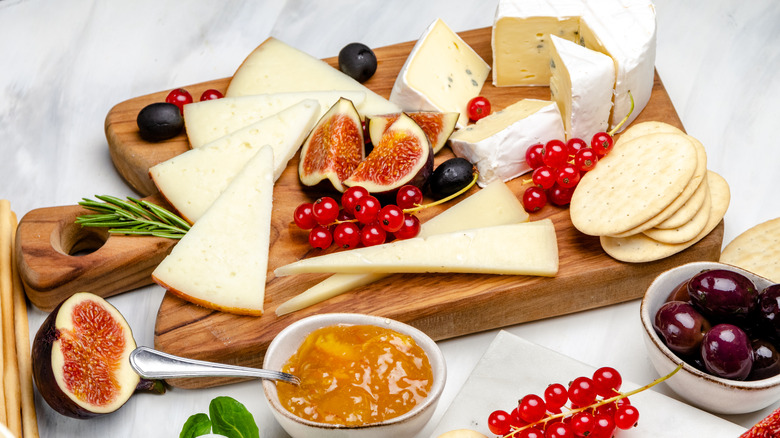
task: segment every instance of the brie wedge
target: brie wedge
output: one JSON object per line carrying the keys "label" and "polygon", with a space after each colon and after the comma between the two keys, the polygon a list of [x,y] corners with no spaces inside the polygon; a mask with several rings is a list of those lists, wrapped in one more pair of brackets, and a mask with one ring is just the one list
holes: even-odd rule
{"label": "brie wedge", "polygon": [[173,248],[171,252],[152,273],[153,280],[172,293],[183,299],[202,306],[231,313],[250,315],[262,315],[263,309],[270,240],[273,187],[273,150],[269,145],[260,150],[209,209]]}
{"label": "brie wedge", "polygon": [[289,108],[196,149],[192,149],[152,167],[149,172],[153,181],[163,196],[180,214],[187,222],[194,223],[199,219],[226,188],[233,179],[262,147],[268,145],[273,149],[273,176],[275,181],[286,168],[289,161],[295,154],[318,119],[320,107],[316,100],[305,100]]}
{"label": "brie wedge", "polygon": [[537,143],[544,144],[550,140],[564,138],[564,127],[558,107],[554,102],[530,99],[524,99],[513,104],[501,111],[494,113],[463,129],[457,131],[450,136],[450,146],[456,155],[468,160],[476,166],[479,173],[477,184],[484,186],[494,180],[508,181],[530,170],[530,166],[525,161],[525,152],[531,146]]}

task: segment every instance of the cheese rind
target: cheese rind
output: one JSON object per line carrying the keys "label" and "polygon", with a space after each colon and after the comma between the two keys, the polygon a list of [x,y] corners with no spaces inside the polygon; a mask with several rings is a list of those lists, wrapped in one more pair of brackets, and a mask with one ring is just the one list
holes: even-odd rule
{"label": "cheese rind", "polygon": [[567,139],[578,138],[588,141],[597,133],[608,130],[612,103],[612,92],[615,81],[615,71],[612,59],[601,53],[588,49],[570,41],[551,35],[551,71],[550,86],[552,98],[557,103],[563,119]]}
{"label": "cheese rind", "polygon": [[440,19],[436,19],[425,31],[419,39],[407,58],[394,84],[389,100],[407,111],[425,111],[456,112],[460,114],[457,125],[463,128],[468,122],[467,105],[470,99],[478,96],[489,73],[490,67],[479,55]]}
{"label": "cheese rind", "polygon": [[[502,181],[497,180],[436,216],[421,224],[419,237],[468,229],[527,222],[530,217],[514,194]],[[387,276],[387,274],[365,273],[361,274],[335,274],[318,283],[305,291],[280,305],[276,310],[278,316],[301,309],[336,296],[348,291],[377,281]]]}
{"label": "cheese rind", "polygon": [[316,100],[305,100],[276,114],[198,148],[190,150],[154,166],[149,171],[151,178],[166,200],[190,223],[196,222],[208,209],[235,177],[263,146],[269,145],[273,150],[273,175],[275,181],[280,176],[316,122],[320,107]]}
{"label": "cheese rind", "polygon": [[363,103],[356,106],[362,116],[397,112],[401,109],[355,80],[321,60],[288,45],[280,40],[270,37],[259,46],[245,59],[232,78],[225,95],[230,97],[269,93],[316,91],[347,90],[364,92],[366,96]]}
{"label": "cheese rind", "polygon": [[152,273],[153,280],[175,295],[201,306],[232,313],[250,315],[262,315],[270,241],[271,218],[273,189],[273,148],[265,145],[255,156],[202,217],[192,227]]}
{"label": "cheese rind", "polygon": [[435,272],[554,276],[558,270],[558,250],[554,226],[548,218],[540,221],[473,229],[391,242],[386,244],[349,250],[301,260],[278,268],[274,271],[276,276],[318,272],[355,273],[420,273]]}
{"label": "cheese rind", "polygon": [[492,114],[467,127],[452,134],[450,138],[450,146],[456,155],[468,160],[476,166],[479,172],[478,185],[483,186],[495,180],[507,181],[532,169],[525,161],[525,152],[531,146],[537,143],[544,144],[550,140],[564,138],[564,127],[558,107],[554,102],[530,99],[524,99],[513,104],[501,111]]}
{"label": "cheese rind", "polygon": [[189,142],[193,148],[197,148],[250,125],[308,99],[315,99],[320,106],[317,118],[321,116],[337,101],[341,98],[349,99],[357,106],[365,100],[365,93],[360,91],[349,91],[339,90],[335,91],[295,92],[253,95],[238,97],[227,97],[220,99],[203,101],[185,105],[184,110],[185,125]]}

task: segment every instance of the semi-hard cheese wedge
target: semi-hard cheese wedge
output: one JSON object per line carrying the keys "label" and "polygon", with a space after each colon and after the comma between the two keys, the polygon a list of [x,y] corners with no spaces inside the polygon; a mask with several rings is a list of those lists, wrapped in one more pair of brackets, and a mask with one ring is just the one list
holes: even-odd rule
{"label": "semi-hard cheese wedge", "polygon": [[274,270],[276,277],[295,274],[331,272],[338,273],[426,273],[435,272],[554,276],[558,270],[558,250],[555,229],[550,219],[538,221],[473,229],[391,242],[381,245],[354,249],[301,260],[280,267]]}
{"label": "semi-hard cheese wedge", "polygon": [[440,19],[436,19],[425,31],[412,50],[395,81],[389,100],[407,111],[427,111],[456,112],[460,113],[457,125],[462,127],[468,124],[467,103],[473,98],[478,96],[489,73],[491,67],[467,44]]}
{"label": "semi-hard cheese wedge", "polygon": [[235,73],[230,82],[225,95],[229,97],[268,93],[316,91],[348,90],[364,92],[366,96],[363,103],[356,106],[362,116],[392,113],[400,111],[399,107],[369,89],[349,76],[334,68],[325,62],[288,45],[280,40],[270,37],[254,50],[244,61]]}
{"label": "semi-hard cheese wedge", "polygon": [[281,175],[290,160],[295,154],[316,122],[320,111],[320,106],[317,101],[309,99],[296,104],[289,108],[196,149],[192,149],[152,167],[149,172],[153,181],[163,196],[180,214],[188,222],[193,223],[197,221],[226,188],[233,179],[262,147],[267,145],[272,147],[274,155],[273,167],[275,181]]}
{"label": "semi-hard cheese wedge", "polygon": [[[418,237],[426,237],[432,235],[476,228],[519,223],[529,221],[529,216],[516,196],[503,181],[498,180],[489,184],[484,188],[422,224]],[[302,293],[283,303],[277,308],[276,313],[280,315],[292,312],[328,299],[348,291],[378,281],[388,274],[362,273],[360,274],[335,274],[308,289]]]}
{"label": "semi-hard cheese wedge", "polygon": [[545,144],[548,140],[564,138],[564,126],[558,107],[554,102],[531,99],[524,99],[513,104],[501,111],[494,113],[463,129],[457,131],[450,136],[450,146],[455,154],[468,160],[476,166],[479,172],[478,185],[484,186],[494,180],[510,180],[530,170],[530,166],[525,161],[525,152],[531,146],[537,143]]}
{"label": "semi-hard cheese wedge", "polygon": [[[498,180],[491,183],[484,188],[422,224],[418,238],[438,234],[476,228],[528,222],[529,216],[515,194],[502,181]],[[348,291],[378,281],[388,274],[364,273],[362,274],[335,274],[308,289],[302,293],[283,303],[275,310],[278,315],[289,313],[328,299]]]}
{"label": "semi-hard cheese wedge", "polygon": [[315,92],[293,92],[255,95],[238,97],[227,97],[220,99],[192,103],[184,106],[184,115],[186,132],[190,143],[193,148],[197,148],[233,132],[266,118],[307,99],[313,99],[319,102],[320,107],[318,117],[322,116],[333,104],[341,98],[349,99],[357,106],[365,100],[365,93],[360,91],[317,91]]}
{"label": "semi-hard cheese wedge", "polygon": [[262,315],[263,309],[269,249],[273,190],[273,149],[266,145],[253,157],[203,216],[193,226],[152,273],[153,280],[175,295],[198,305],[226,312],[249,315]]}
{"label": "semi-hard cheese wedge", "polygon": [[615,71],[612,59],[601,53],[588,49],[573,42],[551,35],[551,69],[550,88],[552,99],[557,103],[562,116],[567,139],[576,138],[589,140],[596,133],[608,130],[612,103],[612,95],[615,79]]}
{"label": "semi-hard cheese wedge", "polygon": [[647,104],[653,87],[656,44],[656,26],[654,5],[651,0],[500,0],[496,12],[492,35],[493,65],[493,83],[497,86],[532,85],[548,85],[550,77],[549,35],[555,35],[610,56],[614,62],[616,75],[613,111],[609,125],[614,128],[630,111],[629,90],[636,105],[625,126],[631,123]]}

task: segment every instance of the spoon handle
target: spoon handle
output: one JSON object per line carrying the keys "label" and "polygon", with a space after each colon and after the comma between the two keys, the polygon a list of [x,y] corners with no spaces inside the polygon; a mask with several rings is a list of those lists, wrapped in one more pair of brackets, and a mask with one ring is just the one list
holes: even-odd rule
{"label": "spoon handle", "polygon": [[162,379],[188,377],[248,377],[282,381],[297,385],[301,384],[299,378],[291,374],[275,371],[217,363],[179,357],[142,346],[136,348],[130,355],[129,359],[132,367],[141,377],[149,379]]}

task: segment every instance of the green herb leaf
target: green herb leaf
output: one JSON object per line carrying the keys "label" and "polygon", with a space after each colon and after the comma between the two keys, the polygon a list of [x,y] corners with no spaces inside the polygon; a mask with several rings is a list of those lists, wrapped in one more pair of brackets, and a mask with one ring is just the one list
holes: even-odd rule
{"label": "green herb leaf", "polygon": [[193,438],[211,433],[212,424],[209,418],[209,416],[204,413],[199,413],[191,416],[187,419],[179,436],[179,438]]}
{"label": "green herb leaf", "polygon": [[85,227],[98,227],[109,228],[109,233],[117,234],[151,236],[179,239],[190,229],[190,225],[183,219],[168,210],[149,202],[128,197],[126,201],[110,196],[95,196],[104,203],[85,198],[78,204],[97,213],[77,217],[75,223]]}
{"label": "green herb leaf", "polygon": [[243,404],[230,397],[222,396],[212,400],[209,406],[209,413],[212,423],[213,433],[220,434],[230,438],[259,438],[259,429],[252,415]]}

